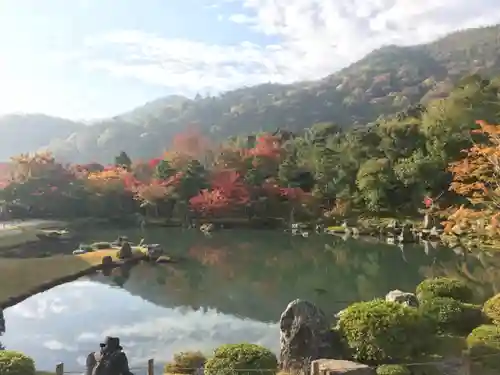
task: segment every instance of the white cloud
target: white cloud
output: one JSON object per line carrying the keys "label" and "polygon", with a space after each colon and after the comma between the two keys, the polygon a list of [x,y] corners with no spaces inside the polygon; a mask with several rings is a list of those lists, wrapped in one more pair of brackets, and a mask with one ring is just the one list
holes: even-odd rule
{"label": "white cloud", "polygon": [[[319,78],[347,65],[374,49],[389,44],[407,45],[427,42],[452,31],[494,23],[500,21],[500,8],[497,0],[479,0],[472,2],[464,0],[242,0],[244,11],[225,17],[241,27],[248,27],[260,33],[277,37],[281,40],[280,45],[267,46],[244,42],[232,45],[217,45],[179,39],[168,39],[135,30],[114,32],[88,40],[87,45],[92,54],[86,64],[86,68],[105,70],[117,76],[133,77],[149,83],[168,87],[180,93],[191,94],[198,91],[217,91],[264,82],[288,82]],[[221,10],[229,0],[214,0],[212,5],[218,5]]]}

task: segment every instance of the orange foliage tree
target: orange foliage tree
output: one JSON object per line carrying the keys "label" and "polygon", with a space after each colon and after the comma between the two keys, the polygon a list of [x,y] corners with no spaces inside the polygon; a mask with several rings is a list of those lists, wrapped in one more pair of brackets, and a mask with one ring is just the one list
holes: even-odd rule
{"label": "orange foliage tree", "polygon": [[484,136],[484,142],[474,144],[470,149],[463,151],[466,155],[462,160],[452,163],[449,168],[453,176],[453,180],[450,186],[450,190],[467,199],[470,204],[469,208],[463,205],[451,214],[445,224],[445,230],[459,232],[472,230],[475,234],[494,236],[500,234],[498,227],[498,217],[500,213],[500,125],[492,125],[482,121],[476,121],[479,128],[472,132]]}
{"label": "orange foliage tree", "polygon": [[113,192],[121,192],[126,190],[130,190],[130,186],[134,183],[133,175],[125,169],[121,167],[116,167],[108,167],[101,171],[88,173],[87,178],[87,185],[90,190],[98,194]]}
{"label": "orange foliage tree", "polygon": [[173,139],[171,151],[189,156],[192,158],[199,158],[210,148],[210,144],[209,140],[205,137],[198,131],[191,127],[185,132],[175,135]]}

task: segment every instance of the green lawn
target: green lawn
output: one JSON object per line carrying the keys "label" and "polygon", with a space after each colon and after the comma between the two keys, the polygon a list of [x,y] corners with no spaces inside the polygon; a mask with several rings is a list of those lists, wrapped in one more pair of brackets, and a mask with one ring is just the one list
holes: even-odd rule
{"label": "green lawn", "polygon": [[26,259],[4,258],[0,258],[0,301],[4,301],[14,296],[18,296],[27,293],[43,283],[79,272],[91,266],[97,265],[101,263],[103,257],[108,255],[115,257],[117,250],[112,249],[100,250],[94,252],[78,255],[61,255],[44,258],[30,258]]}

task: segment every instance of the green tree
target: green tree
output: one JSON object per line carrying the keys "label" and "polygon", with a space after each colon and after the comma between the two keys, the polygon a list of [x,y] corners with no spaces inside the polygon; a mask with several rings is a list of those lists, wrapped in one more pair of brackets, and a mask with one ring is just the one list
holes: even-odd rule
{"label": "green tree", "polygon": [[121,151],[119,155],[115,157],[115,163],[114,161],[115,166],[121,167],[127,169],[129,171],[132,165],[132,161],[125,151]]}

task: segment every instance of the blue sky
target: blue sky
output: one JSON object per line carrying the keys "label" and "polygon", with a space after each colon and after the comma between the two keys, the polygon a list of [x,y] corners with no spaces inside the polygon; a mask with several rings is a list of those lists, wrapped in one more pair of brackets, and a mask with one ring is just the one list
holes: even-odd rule
{"label": "blue sky", "polygon": [[0,114],[15,112],[35,112],[71,118],[92,118],[112,116],[168,94],[194,95],[198,92],[213,94],[238,87],[266,82],[292,82],[298,80],[320,78],[358,59],[371,50],[386,44],[410,44],[428,41],[457,29],[500,22],[500,8],[495,0],[477,0],[472,3],[465,0],[313,0],[2,0],[0,4]]}

